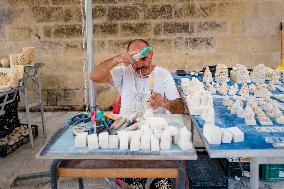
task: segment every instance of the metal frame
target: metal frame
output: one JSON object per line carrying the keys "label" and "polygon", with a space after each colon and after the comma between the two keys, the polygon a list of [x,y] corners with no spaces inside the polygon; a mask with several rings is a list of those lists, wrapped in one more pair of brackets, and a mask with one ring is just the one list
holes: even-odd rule
{"label": "metal frame", "polygon": [[94,67],[94,57],[93,38],[93,26],[92,7],[92,0],[85,0],[85,4],[86,24],[86,40],[87,46],[86,44],[87,52],[88,72],[87,76],[88,78],[88,102],[90,110],[91,111],[95,111],[96,107],[96,94],[94,82],[90,79],[90,75]]}

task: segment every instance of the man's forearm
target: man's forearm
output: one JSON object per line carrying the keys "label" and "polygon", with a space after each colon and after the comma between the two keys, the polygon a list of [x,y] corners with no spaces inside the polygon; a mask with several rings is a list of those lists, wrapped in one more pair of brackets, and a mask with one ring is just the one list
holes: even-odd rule
{"label": "man's forearm", "polygon": [[166,100],[165,105],[164,103],[164,108],[165,108],[171,112],[171,113],[176,114],[183,114],[185,111],[184,105],[182,99],[178,98],[179,99],[171,100]]}
{"label": "man's forearm", "polygon": [[91,79],[95,82],[100,83],[107,83],[111,82],[111,77],[110,73],[111,69],[118,65],[120,62],[120,55],[117,56],[100,63],[99,65],[95,66],[95,67],[92,71],[91,75]]}

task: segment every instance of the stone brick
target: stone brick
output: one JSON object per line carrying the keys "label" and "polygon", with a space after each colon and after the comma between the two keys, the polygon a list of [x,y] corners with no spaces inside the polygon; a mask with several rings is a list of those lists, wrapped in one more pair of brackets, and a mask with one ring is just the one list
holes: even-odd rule
{"label": "stone brick", "polygon": [[115,98],[118,94],[118,91],[114,89],[110,89],[108,90],[104,90],[100,92],[97,93],[97,97],[96,98],[97,102],[97,106],[102,110],[104,111],[108,110],[108,111],[112,109],[112,106]]}
{"label": "stone brick", "polygon": [[275,60],[272,53],[250,53],[246,52],[248,53],[240,53],[239,56],[240,64],[244,64],[245,65],[249,68],[253,68],[255,66],[259,64],[264,64],[266,66],[273,67],[273,65],[277,65],[278,61],[277,63],[274,62]]}
{"label": "stone brick", "polygon": [[0,25],[9,24],[12,22],[13,18],[12,12],[11,9],[5,8],[0,8]]}
{"label": "stone brick", "polygon": [[171,19],[172,17],[172,6],[168,4],[169,5],[154,5],[148,8],[144,11],[144,19]]}
{"label": "stone brick", "polygon": [[123,37],[140,36],[147,37],[145,36],[150,36],[151,33],[152,35],[152,25],[150,23],[144,22],[139,22],[141,23],[134,22],[136,23],[122,23],[121,26],[121,36]]}
{"label": "stone brick", "polygon": [[253,2],[251,1],[240,1],[238,2],[222,2],[217,4],[218,13],[218,17],[223,18],[237,18],[239,19],[244,18],[248,18],[253,16],[255,14],[252,12]]}
{"label": "stone brick", "polygon": [[160,36],[162,33],[162,24],[160,23],[156,24],[155,24],[153,29],[154,31],[153,30],[154,36]]}
{"label": "stone brick", "polygon": [[191,37],[186,40],[189,50],[198,51],[209,51],[213,50],[216,46],[216,43],[214,38],[212,37]]}
{"label": "stone brick", "polygon": [[81,22],[82,20],[82,16],[81,7],[79,6],[68,6],[63,9],[63,12],[64,22],[72,21],[77,22]]}
{"label": "stone brick", "polygon": [[[38,48],[39,58],[43,60],[42,61],[46,60],[47,62],[45,63],[52,63],[59,59],[60,57],[64,57],[63,51],[64,53],[64,48],[63,44],[57,41],[39,41],[36,46]],[[45,66],[44,69],[48,68],[48,66]],[[51,71],[50,73],[52,73]]]}
{"label": "stone brick", "polygon": [[72,106],[76,105],[80,105],[84,104],[84,91],[82,90],[66,89],[62,89],[64,90],[60,90],[58,96],[57,101],[57,105],[63,106],[66,105],[72,105]]}
{"label": "stone brick", "polygon": [[0,25],[0,41],[1,41],[5,40],[6,36],[5,30],[5,26],[4,25]]}
{"label": "stone brick", "polygon": [[172,51],[173,47],[173,40],[171,39],[155,39],[151,40],[147,40],[149,43],[153,45],[154,52],[155,54],[158,53],[168,53]]}
{"label": "stone brick", "polygon": [[105,6],[94,6],[92,10],[93,21],[94,20],[99,20],[101,21],[106,19],[107,17],[107,10]]}
{"label": "stone brick", "polygon": [[214,3],[208,2],[210,3],[205,3],[195,4],[194,7],[194,11],[190,11],[189,14],[190,12],[190,18],[211,18],[216,16],[217,12],[216,4]]}
{"label": "stone brick", "polygon": [[108,43],[108,51],[111,53],[120,53],[126,51],[127,47],[128,44],[130,40],[109,40]]}
{"label": "stone brick", "polygon": [[31,8],[33,19],[37,22],[41,23],[54,22],[64,22],[77,21],[81,21],[81,11],[79,6],[74,6],[70,7],[33,7]]}
{"label": "stone brick", "polygon": [[59,79],[58,75],[54,74],[49,73],[51,74],[46,74],[42,75],[42,84],[45,90],[55,90],[59,89]]}
{"label": "stone brick", "polygon": [[56,25],[54,28],[53,36],[56,38],[66,38],[81,37],[82,35],[82,27],[81,25],[77,25],[73,24],[75,25]]}
{"label": "stone brick", "polygon": [[211,2],[201,3],[203,2],[198,3],[188,2],[185,4],[176,4],[174,12],[174,17],[180,19],[197,19],[210,18],[214,18],[218,15],[216,3]]}
{"label": "stone brick", "polygon": [[52,36],[52,27],[50,26],[43,26],[43,36],[45,39],[53,37]]}
{"label": "stone brick", "polygon": [[174,50],[176,54],[185,54],[189,52],[188,45],[186,38],[182,37],[177,37],[176,39],[175,37],[174,44]]}
{"label": "stone brick", "polygon": [[79,5],[80,4],[80,0],[52,0],[52,3],[55,5]]}
{"label": "stone brick", "polygon": [[222,21],[201,21],[197,23],[197,28],[196,30],[198,34],[222,34],[227,32],[227,26],[226,22]]}
{"label": "stone brick", "polygon": [[262,6],[261,11],[263,16],[268,17],[276,17],[274,18],[284,17],[284,5],[283,1],[274,1],[270,0],[268,1],[264,1],[262,2]]}
{"label": "stone brick", "polygon": [[233,35],[239,35],[241,32],[241,21],[237,19],[234,19],[230,20],[228,24],[230,29],[229,28],[230,32],[229,33]]}
{"label": "stone brick", "polygon": [[174,14],[174,17],[180,19],[188,19],[194,15],[195,13],[195,5],[192,3],[188,3],[190,4],[177,4],[175,7],[174,12],[173,10]]}
{"label": "stone brick", "polygon": [[99,37],[114,36],[118,34],[118,24],[116,23],[105,23],[101,24],[94,24],[93,31],[94,31],[94,35],[98,37],[99,35]]}
{"label": "stone brick", "polygon": [[166,34],[174,34],[172,35],[179,34],[185,34],[190,35],[194,32],[193,25],[192,23],[184,22],[168,22],[163,24],[163,33]]}
{"label": "stone brick", "polygon": [[106,51],[106,41],[99,40],[95,40],[94,43],[94,48],[96,53],[101,53]]}
{"label": "stone brick", "polygon": [[26,6],[24,5],[28,6],[26,5],[31,6],[36,6],[47,5],[49,4],[49,0],[6,0],[8,5],[13,6]]}
{"label": "stone brick", "polygon": [[93,4],[116,4],[117,2],[117,0],[93,0]]}
{"label": "stone brick", "polygon": [[213,54],[209,54],[207,55],[207,59],[206,63],[207,65],[203,65],[202,69],[203,68],[208,65],[209,66],[211,65],[224,64],[228,66],[226,67],[232,67],[239,63],[239,58],[238,54],[234,53],[221,54],[215,53]]}
{"label": "stone brick", "polygon": [[255,37],[245,37],[238,36],[234,37],[228,37],[218,38],[218,50],[221,52],[254,52],[259,51],[260,47],[260,42],[259,38]]}
{"label": "stone brick", "polygon": [[260,51],[265,52],[275,52],[279,51],[280,53],[280,37],[278,36],[260,36],[259,39],[260,37],[261,44]]}
{"label": "stone brick", "polygon": [[139,19],[139,15],[138,8],[135,6],[123,6],[119,7],[110,7],[108,10],[108,16],[107,14],[108,20],[135,20]]}
{"label": "stone brick", "polygon": [[7,37],[8,39],[13,41],[22,40],[26,40],[37,39],[39,40],[41,38],[39,29],[38,27],[26,26],[10,26],[8,27],[7,28]]}
{"label": "stone brick", "polygon": [[57,105],[58,91],[59,90],[47,90],[46,94],[47,96],[47,98],[46,105],[51,106],[55,106]]}
{"label": "stone brick", "polygon": [[32,7],[31,9],[33,16],[33,17],[36,21],[37,22],[50,22],[63,21],[64,16],[62,15],[63,11],[63,8],[61,7]]}
{"label": "stone brick", "polygon": [[255,18],[257,19],[248,19],[241,22],[241,32],[242,34],[251,35],[279,35],[280,25],[280,21],[277,19],[270,18],[264,19],[259,19]]}
{"label": "stone brick", "polygon": [[[64,52],[63,52],[65,56],[69,57],[63,60],[66,61],[67,61],[71,59],[70,63],[70,65],[72,61],[76,61],[80,60],[81,62],[83,55],[83,46],[81,39],[80,41],[74,40],[70,41],[67,41],[63,43]],[[72,70],[71,68],[67,70]],[[66,65],[65,63],[64,65]]]}

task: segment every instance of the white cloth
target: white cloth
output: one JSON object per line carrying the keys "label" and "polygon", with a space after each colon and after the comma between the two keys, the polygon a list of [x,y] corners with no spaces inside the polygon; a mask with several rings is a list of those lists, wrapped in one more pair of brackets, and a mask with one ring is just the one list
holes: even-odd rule
{"label": "white cloth", "polygon": [[[139,75],[135,73],[134,69],[130,66],[117,66],[111,70],[111,74],[113,82],[113,84],[118,90],[121,96],[121,105],[120,114],[124,115],[128,115],[137,112],[142,115],[148,107],[147,101],[150,96],[150,87],[149,78],[145,78],[139,77]],[[173,79],[169,71],[163,68],[156,66],[153,71],[154,73],[154,88],[153,92],[159,93],[163,96],[168,100],[173,100],[181,97],[178,92]],[[166,113],[166,110],[161,107],[157,109],[157,113]]]}

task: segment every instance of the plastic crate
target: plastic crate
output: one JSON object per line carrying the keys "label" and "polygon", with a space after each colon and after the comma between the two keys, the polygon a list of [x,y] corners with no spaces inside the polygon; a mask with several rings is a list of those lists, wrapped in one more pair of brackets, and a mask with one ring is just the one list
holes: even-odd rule
{"label": "plastic crate", "polygon": [[[232,178],[239,177],[248,176],[248,174],[245,174],[250,172],[250,162],[229,162],[227,159],[221,158],[217,160],[220,161],[222,167],[225,173],[225,174],[228,178]],[[243,168],[244,174],[244,176],[242,172],[242,171]],[[242,169],[241,168],[242,165]]]}
{"label": "plastic crate", "polygon": [[261,173],[260,173],[262,180],[267,181],[283,181],[284,179],[284,164],[264,164],[262,165],[261,166]]}
{"label": "plastic crate", "polygon": [[[12,145],[0,145],[0,157],[3,158],[5,157],[16,150],[21,146],[24,144],[28,143],[30,141],[29,136],[29,135],[25,136],[23,138],[16,142]],[[38,126],[36,125],[32,125],[32,133],[35,138],[38,134]],[[22,125],[27,128],[28,128],[28,125],[26,124],[19,124]]]}
{"label": "plastic crate", "polygon": [[203,154],[199,154],[197,160],[190,161],[186,161],[186,167],[188,175],[189,185],[191,189],[227,189],[228,185],[228,181],[222,168],[219,161],[216,159],[210,159],[209,155]]}
{"label": "plastic crate", "polygon": [[10,112],[12,113],[5,113],[4,115],[0,116],[0,139],[3,138],[4,138],[8,135],[12,133],[15,128],[20,126],[20,124],[18,116],[18,112],[13,112],[15,113]]}

